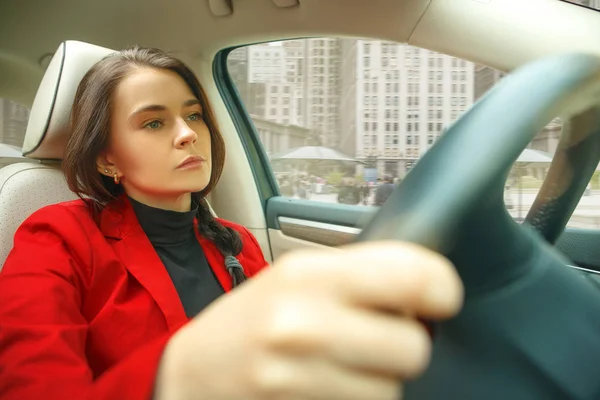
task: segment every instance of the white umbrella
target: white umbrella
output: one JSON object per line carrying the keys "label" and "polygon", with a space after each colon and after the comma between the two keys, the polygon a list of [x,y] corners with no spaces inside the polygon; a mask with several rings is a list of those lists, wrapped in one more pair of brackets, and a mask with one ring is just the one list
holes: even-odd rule
{"label": "white umbrella", "polygon": [[523,163],[527,164],[532,163],[542,164],[543,163],[550,164],[552,161],[552,156],[548,153],[543,152],[538,150],[530,149],[525,149],[521,154],[516,161],[516,163]]}
{"label": "white umbrella", "polygon": [[287,151],[271,155],[271,159],[276,160],[316,160],[329,161],[352,162],[359,162],[359,161],[334,149],[322,146],[304,146],[302,147],[294,148]]}

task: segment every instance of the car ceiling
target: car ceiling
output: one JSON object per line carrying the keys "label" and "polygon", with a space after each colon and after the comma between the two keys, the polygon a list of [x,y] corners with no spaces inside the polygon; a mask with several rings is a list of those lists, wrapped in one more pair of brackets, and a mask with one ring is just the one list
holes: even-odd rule
{"label": "car ceiling", "polygon": [[[313,36],[337,36],[370,37],[408,43],[482,63],[503,70],[509,70],[531,59],[558,52],[577,51],[600,53],[600,13],[553,0],[230,0],[18,0],[3,0],[0,9],[0,95],[30,106],[43,72],[40,60],[54,52],[61,41],[69,39],[80,40],[115,49],[137,44],[157,47],[171,51],[192,65],[196,59],[211,59],[219,50],[231,46],[285,38]],[[214,12],[231,6],[232,13],[220,17]]]}

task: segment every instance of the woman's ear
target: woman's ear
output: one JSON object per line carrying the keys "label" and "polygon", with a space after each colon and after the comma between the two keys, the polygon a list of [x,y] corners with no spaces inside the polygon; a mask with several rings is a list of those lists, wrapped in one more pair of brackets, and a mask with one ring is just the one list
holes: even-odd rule
{"label": "woman's ear", "polygon": [[110,161],[110,159],[105,152],[97,157],[96,164],[98,172],[106,176],[111,177],[115,174],[120,175],[118,169],[114,163]]}

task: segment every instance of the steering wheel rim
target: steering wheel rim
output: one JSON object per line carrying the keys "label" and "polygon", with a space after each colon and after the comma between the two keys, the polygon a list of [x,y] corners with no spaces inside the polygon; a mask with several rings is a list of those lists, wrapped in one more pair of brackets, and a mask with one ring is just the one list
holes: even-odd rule
{"label": "steering wheel rim", "polygon": [[[551,119],[560,113],[586,119],[591,131],[600,127],[600,113],[596,104],[600,103],[600,57],[582,54],[569,54],[547,58],[527,65],[505,79],[452,126],[442,138],[419,162],[358,237],[358,241],[394,239],[417,243],[447,256],[454,264],[465,286],[465,305],[459,316],[437,326],[431,366],[422,378],[406,386],[406,399],[436,399],[591,399],[600,396],[600,383],[595,372],[595,364],[600,358],[600,323],[594,323],[600,313],[600,291],[576,272],[564,267],[566,261],[530,226],[516,224],[506,210],[503,201],[504,182],[512,165],[524,148]],[[572,212],[600,156],[599,135],[587,133],[578,137],[570,137],[562,141],[562,167],[576,155],[586,154],[586,162],[574,165],[572,171],[586,175],[561,188],[545,183],[530,219],[550,242],[563,227],[569,217],[548,218],[549,211],[561,204],[561,213]],[[572,343],[567,355],[558,350],[565,339]],[[570,152],[576,138],[579,151]],[[561,170],[553,164],[554,171]]]}

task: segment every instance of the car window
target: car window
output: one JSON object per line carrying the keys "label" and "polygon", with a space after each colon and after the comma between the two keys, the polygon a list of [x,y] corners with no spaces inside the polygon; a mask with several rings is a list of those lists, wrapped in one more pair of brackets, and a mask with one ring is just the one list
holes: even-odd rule
{"label": "car window", "polygon": [[[393,189],[446,130],[454,122],[475,102],[504,77],[502,72],[458,58],[411,46],[386,41],[353,39],[316,38],[267,43],[238,48],[229,53],[227,62],[230,75],[253,122],[276,177],[281,195],[318,202],[353,204],[357,206],[376,206],[383,203]],[[519,221],[525,217],[544,179],[561,134],[562,122],[556,118],[540,132],[519,158],[506,183],[505,202],[511,215]],[[600,191],[597,172],[569,224],[578,227],[600,227],[600,219],[593,215],[593,210],[600,210]]]}
{"label": "car window", "polygon": [[20,156],[30,111],[27,107],[21,105],[8,99],[0,98],[0,157],[15,157]]}

